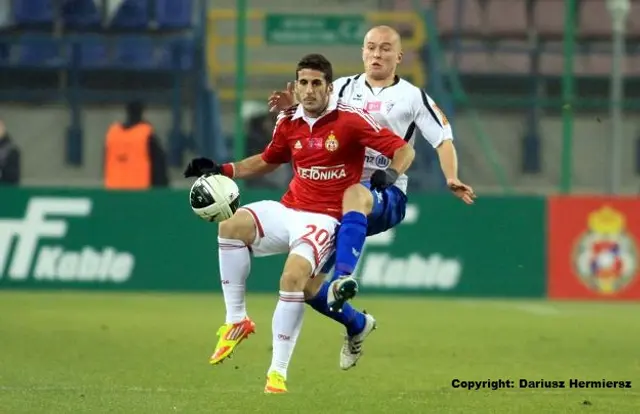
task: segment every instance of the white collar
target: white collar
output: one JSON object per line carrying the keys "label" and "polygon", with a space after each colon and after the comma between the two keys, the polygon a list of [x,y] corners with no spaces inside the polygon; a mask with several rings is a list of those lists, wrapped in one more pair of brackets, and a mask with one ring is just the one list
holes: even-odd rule
{"label": "white collar", "polygon": [[[337,99],[334,98],[333,93],[329,101],[328,105],[324,113],[324,114],[319,117],[320,118],[335,110],[337,107]],[[291,120],[295,120],[300,118],[304,116],[304,109],[302,105],[303,104],[298,104],[297,108]]]}

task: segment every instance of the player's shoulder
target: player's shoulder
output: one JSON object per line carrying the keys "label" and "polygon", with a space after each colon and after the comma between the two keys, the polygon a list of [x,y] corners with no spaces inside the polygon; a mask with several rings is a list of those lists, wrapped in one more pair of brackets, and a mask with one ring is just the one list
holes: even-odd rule
{"label": "player's shoulder", "polygon": [[421,102],[425,99],[427,95],[422,89],[410,82],[402,78],[400,78],[397,85],[395,85],[395,92],[412,100],[412,102]]}
{"label": "player's shoulder", "polygon": [[342,101],[337,101],[336,106],[336,111],[337,111],[345,116],[350,117],[361,117],[369,114],[364,109],[351,105]]}
{"label": "player's shoulder", "polygon": [[357,75],[346,76],[335,79],[333,82],[334,87],[337,86],[341,86],[345,85],[350,84],[356,80],[362,75],[360,74],[355,74]]}
{"label": "player's shoulder", "polygon": [[356,82],[363,74],[357,74],[355,75],[347,76],[338,78],[333,81],[333,94],[340,98],[344,95],[348,88],[352,87]]}
{"label": "player's shoulder", "polygon": [[379,124],[371,114],[365,110],[348,104],[338,100],[337,104],[336,109],[344,119],[343,123],[350,125],[363,125],[359,122],[365,122],[378,131],[381,127]]}

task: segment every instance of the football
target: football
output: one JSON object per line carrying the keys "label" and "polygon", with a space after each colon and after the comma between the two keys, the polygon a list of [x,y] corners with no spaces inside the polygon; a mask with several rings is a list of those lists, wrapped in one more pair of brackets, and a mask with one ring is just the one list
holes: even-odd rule
{"label": "football", "polygon": [[221,222],[230,218],[239,207],[240,199],[239,189],[236,183],[232,179],[222,175],[207,174],[200,177],[191,186],[189,198],[191,207],[195,214],[204,220],[210,222]]}

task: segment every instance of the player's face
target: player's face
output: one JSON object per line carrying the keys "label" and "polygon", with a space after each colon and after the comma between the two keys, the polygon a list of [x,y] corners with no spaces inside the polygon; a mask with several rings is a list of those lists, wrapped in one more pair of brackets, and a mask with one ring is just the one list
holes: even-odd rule
{"label": "player's face", "polygon": [[301,103],[306,113],[311,116],[317,116],[321,114],[328,104],[332,89],[332,85],[327,83],[322,72],[310,69],[301,69],[298,73],[295,90],[297,100]]}
{"label": "player's face", "polygon": [[377,80],[384,80],[393,77],[395,74],[396,68],[402,59],[402,55],[399,36],[395,31],[380,29],[373,29],[367,33],[364,40],[363,51],[363,60],[366,74],[370,77]]}

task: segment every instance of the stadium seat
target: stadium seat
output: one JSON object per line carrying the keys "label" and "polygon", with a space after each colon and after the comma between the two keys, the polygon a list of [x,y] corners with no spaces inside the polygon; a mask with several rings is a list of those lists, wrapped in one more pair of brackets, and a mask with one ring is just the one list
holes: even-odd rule
{"label": "stadium seat", "polygon": [[626,58],[625,70],[624,74],[627,76],[640,77],[640,55],[628,55]]}
{"label": "stadium seat", "polygon": [[612,56],[608,53],[589,53],[591,54],[579,55],[574,58],[574,73],[579,76],[605,76],[610,74],[612,69]]}
{"label": "stadium seat", "polygon": [[[559,77],[563,75],[565,62],[563,54],[555,52],[545,52],[540,55],[539,70],[541,75]],[[585,56],[578,54],[574,56],[573,65],[573,73],[578,76],[583,76],[588,73],[589,69],[585,64]]]}
{"label": "stadium seat", "polygon": [[65,27],[75,29],[90,29],[100,27],[102,21],[101,14],[96,4],[93,0],[67,0],[63,2],[61,11],[62,19]]}
{"label": "stadium seat", "polygon": [[74,43],[74,53],[77,53],[78,62],[81,69],[97,69],[109,67],[109,45],[107,39],[97,36],[83,36]]}
{"label": "stadium seat", "polygon": [[135,29],[144,30],[148,28],[149,22],[149,2],[146,0],[124,0],[116,12],[109,25],[109,27],[116,29]]}
{"label": "stadium seat", "polygon": [[157,23],[159,29],[184,29],[188,28],[192,25],[193,9],[193,0],[155,0],[155,14]]}
{"label": "stadium seat", "polygon": [[636,2],[631,5],[631,9],[628,16],[626,30],[627,28],[627,38],[630,40],[636,41],[640,40],[640,3]]}
{"label": "stadium seat", "polygon": [[495,52],[479,51],[462,52],[459,57],[459,64],[458,69],[460,73],[469,74],[489,74],[512,75],[525,75],[530,73],[531,69],[531,56],[527,53],[516,53],[496,51]]}
{"label": "stadium seat", "polygon": [[555,0],[538,0],[534,2],[533,24],[536,31],[542,39],[555,39],[563,37],[564,27],[564,2]]}
{"label": "stadium seat", "polygon": [[[160,54],[158,63],[158,67],[167,70],[176,69],[174,59],[177,57],[178,61],[178,69],[183,70],[189,70],[193,68],[194,52],[194,45],[192,40],[188,39],[182,40],[174,40],[163,43],[160,47]],[[173,54],[177,52],[177,56]]]}
{"label": "stadium seat", "polygon": [[491,0],[487,6],[486,17],[487,31],[489,35],[502,38],[506,37],[513,38],[525,38],[528,36],[527,5],[526,0]]}
{"label": "stadium seat", "polygon": [[[449,37],[459,35],[463,37],[475,37],[480,35],[483,30],[483,14],[482,9],[478,0],[464,0],[462,11],[458,7],[458,1],[449,0],[451,1],[439,2],[437,9],[437,23],[440,36]],[[457,22],[459,13],[462,13],[461,18],[461,26],[458,32]]]}
{"label": "stadium seat", "polygon": [[15,64],[19,66],[34,67],[42,67],[55,68],[63,66],[67,61],[67,49],[64,43],[52,37],[46,37],[26,36],[21,38],[16,48],[17,53]]}
{"label": "stadium seat", "polygon": [[148,37],[136,36],[124,36],[117,39],[115,45],[115,50],[113,64],[124,69],[151,69],[157,67],[156,56],[156,45],[154,40]]}
{"label": "stadium seat", "polygon": [[52,25],[54,20],[54,15],[53,2],[50,0],[12,0],[12,6],[13,18],[16,24],[17,25],[23,27],[27,26]]}
{"label": "stadium seat", "polygon": [[611,22],[611,17],[605,2],[601,0],[581,0],[578,13],[578,37],[591,39],[600,38],[610,38],[612,29]]}

